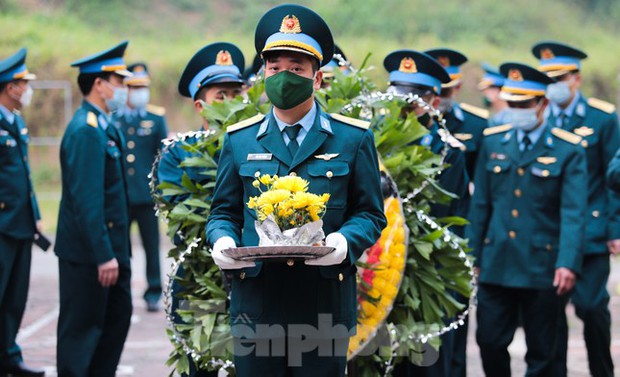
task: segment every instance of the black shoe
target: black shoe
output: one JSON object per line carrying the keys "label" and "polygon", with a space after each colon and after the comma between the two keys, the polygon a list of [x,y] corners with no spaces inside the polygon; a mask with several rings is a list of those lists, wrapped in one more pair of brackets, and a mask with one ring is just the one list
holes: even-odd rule
{"label": "black shoe", "polygon": [[159,301],[146,301],[147,305],[147,311],[150,312],[158,312],[160,309]]}
{"label": "black shoe", "polygon": [[45,374],[45,370],[38,368],[29,367],[22,362],[18,363],[18,364],[11,366],[0,367],[0,376],[15,377],[43,377]]}

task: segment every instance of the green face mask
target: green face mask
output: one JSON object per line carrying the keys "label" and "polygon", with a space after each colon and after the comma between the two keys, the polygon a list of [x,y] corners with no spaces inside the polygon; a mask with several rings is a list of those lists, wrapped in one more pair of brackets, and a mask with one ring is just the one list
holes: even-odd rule
{"label": "green face mask", "polygon": [[485,108],[490,108],[492,104],[491,100],[488,97],[484,96],[483,97],[483,104]]}
{"label": "green face mask", "polygon": [[304,77],[298,75],[289,71],[283,71],[265,79],[265,91],[269,99],[275,107],[284,110],[290,109],[302,103],[310,98],[314,91],[314,80]]}

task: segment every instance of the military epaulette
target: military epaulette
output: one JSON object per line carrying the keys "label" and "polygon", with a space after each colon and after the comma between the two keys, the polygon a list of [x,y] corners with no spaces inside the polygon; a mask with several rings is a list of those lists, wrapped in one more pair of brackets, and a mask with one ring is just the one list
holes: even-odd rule
{"label": "military epaulette", "polygon": [[146,107],[147,112],[151,113],[152,114],[160,116],[164,116],[166,112],[166,111],[164,107],[148,104]]}
{"label": "military epaulette", "polygon": [[483,135],[487,136],[505,132],[510,130],[513,128],[513,124],[506,124],[504,125],[503,125],[492,127],[487,128],[483,130]]}
{"label": "military epaulette", "polygon": [[573,133],[557,127],[553,127],[550,132],[555,136],[563,140],[575,145],[580,143],[582,139],[581,137]]}
{"label": "military epaulette", "polygon": [[264,114],[259,114],[252,117],[232,125],[227,127],[227,133],[231,133],[242,129],[253,125],[262,120],[265,116]]}
{"label": "military epaulette", "polygon": [[484,119],[488,119],[490,115],[488,110],[484,109],[465,103],[460,103],[460,107],[465,111]]}
{"label": "military epaulette", "polygon": [[365,121],[358,119],[348,117],[335,113],[331,113],[330,116],[334,119],[341,122],[346,124],[349,125],[363,129],[368,129],[370,126],[370,122]]}
{"label": "military epaulette", "polygon": [[614,104],[595,98],[588,98],[587,102],[590,106],[600,110],[609,114],[611,114],[616,111],[616,107]]}
{"label": "military epaulette", "polygon": [[98,121],[97,116],[96,114],[92,112],[88,112],[87,115],[86,119],[86,123],[90,126],[96,128],[98,127]]}

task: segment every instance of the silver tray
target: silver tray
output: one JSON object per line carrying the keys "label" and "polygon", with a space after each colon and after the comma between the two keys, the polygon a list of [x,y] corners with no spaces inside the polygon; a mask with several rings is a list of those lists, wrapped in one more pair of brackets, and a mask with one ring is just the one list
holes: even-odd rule
{"label": "silver tray", "polygon": [[228,256],[236,260],[247,261],[268,261],[293,260],[302,260],[319,258],[332,252],[336,249],[332,247],[316,246],[256,246],[252,247],[242,247],[226,249],[222,251],[224,255]]}

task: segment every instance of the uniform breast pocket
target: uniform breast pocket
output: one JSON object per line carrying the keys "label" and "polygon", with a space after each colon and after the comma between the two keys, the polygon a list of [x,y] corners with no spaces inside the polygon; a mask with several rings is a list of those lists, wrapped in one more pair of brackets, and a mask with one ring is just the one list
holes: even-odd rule
{"label": "uniform breast pocket", "polygon": [[253,181],[260,176],[267,174],[272,176],[278,174],[279,168],[279,163],[274,161],[251,161],[240,164],[239,174],[243,182],[245,194],[248,197],[256,196],[260,194],[259,190],[252,185]]}
{"label": "uniform breast pocket", "polygon": [[[531,173],[533,183],[529,189],[536,198],[549,200],[558,197],[561,183],[561,174],[562,172],[560,164],[547,165],[536,163],[530,169],[530,175]],[[546,205],[550,204],[547,200]]]}
{"label": "uniform breast pocket", "polygon": [[490,177],[491,192],[494,194],[502,194],[508,190],[510,183],[509,177],[512,167],[510,162],[506,160],[492,160],[487,162],[486,169]]}
{"label": "uniform breast pocket", "polygon": [[316,161],[308,163],[308,174],[310,177],[309,192],[320,195],[324,193],[330,193],[330,198],[327,204],[327,208],[344,208],[346,204],[348,196],[349,167],[348,163],[341,161]]}

